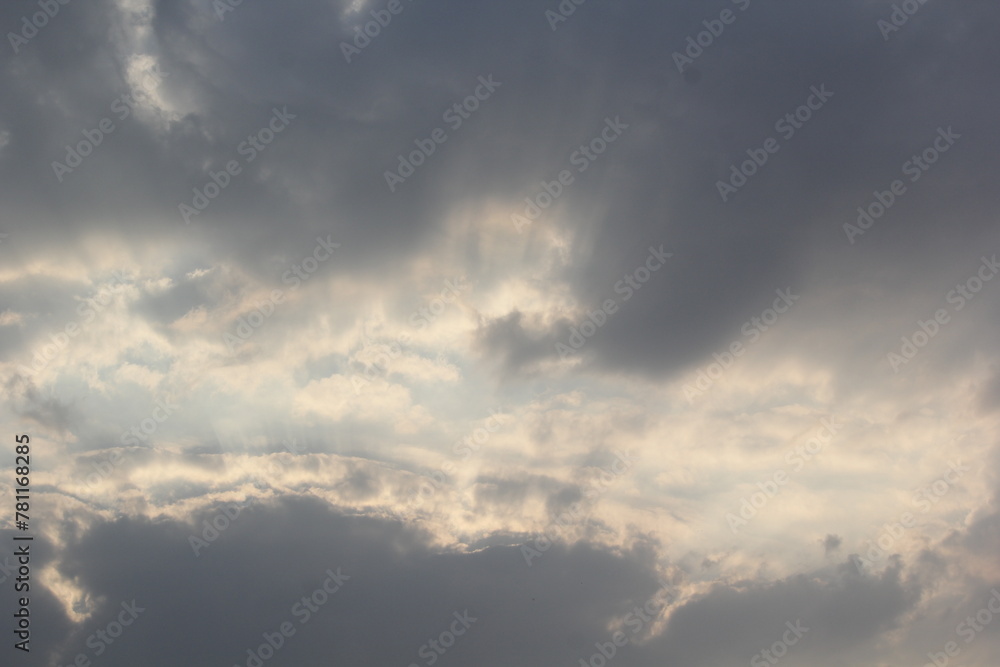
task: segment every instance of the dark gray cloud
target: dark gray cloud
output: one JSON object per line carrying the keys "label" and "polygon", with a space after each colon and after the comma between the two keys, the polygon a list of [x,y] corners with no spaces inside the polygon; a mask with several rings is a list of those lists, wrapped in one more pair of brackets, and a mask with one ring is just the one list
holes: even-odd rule
{"label": "dark gray cloud", "polygon": [[[790,664],[834,664],[854,654],[859,660],[872,660],[854,652],[882,632],[896,626],[902,615],[918,601],[920,592],[912,583],[901,580],[899,567],[887,569],[880,577],[873,579],[859,577],[849,562],[834,571],[811,577],[805,576],[759,585],[748,582],[738,587],[722,587],[676,611],[672,616],[666,631],[650,647],[651,652],[661,651],[683,665],[739,664],[748,662],[760,651],[782,640],[797,639],[795,645],[788,647]],[[800,637],[788,633],[788,621],[794,626],[801,622]],[[727,641],[718,640],[723,632]],[[840,652],[843,657],[831,658]]]}
{"label": "dark gray cloud", "polygon": [[[452,3],[410,6],[349,65],[338,47],[367,12],[342,21],[342,5],[295,1],[278,7],[242,5],[219,22],[209,2],[151,4],[148,36],[141,39],[166,73],[159,92],[173,114],[133,113],[61,184],[53,177],[51,163],[130,90],[124,66],[114,55],[123,48],[122,16],[111,1],[68,7],[15,57],[6,55],[3,121],[12,138],[0,158],[8,194],[9,230],[23,247],[45,242],[47,225],[71,236],[101,227],[131,239],[189,237],[259,273],[271,252],[296,253],[303,242],[331,229],[351,251],[334,271],[358,273],[382,270],[433,243],[442,221],[457,203],[492,196],[514,207],[569,164],[570,154],[597,134],[607,117],[623,119],[631,128],[589,167],[532,229],[563,227],[577,235],[566,276],[580,302],[591,307],[614,295],[614,284],[643,261],[646,246],[664,244],[677,254],[672,264],[596,335],[588,351],[597,367],[653,374],[686,368],[730,341],[744,320],[761,310],[776,287],[806,287],[806,257],[813,253],[855,265],[846,275],[878,276],[886,265],[919,266],[967,239],[993,239],[980,176],[990,163],[993,132],[987,62],[996,48],[987,27],[997,22],[994,9],[973,2],[927,7],[887,43],[875,24],[889,9],[862,2],[784,7],[752,2],[696,61],[702,80],[693,86],[677,73],[672,56],[715,10],[675,3],[583,7],[553,33],[535,3],[517,2],[494,8]],[[906,158],[933,141],[938,126],[953,126],[964,138],[856,248],[847,246],[841,224],[895,177]],[[503,84],[394,195],[382,175],[442,122],[441,112],[474,90],[480,75],[493,74]],[[775,131],[774,122],[806,101],[812,86],[825,85],[835,94],[726,205],[714,185]],[[230,159],[243,160],[237,147],[286,105],[297,118],[187,227],[176,209]],[[514,311],[484,337],[488,351],[514,371],[555,352],[550,342],[565,335],[562,326],[541,339],[525,334]],[[21,9],[9,7],[3,22],[14,25]]]}
{"label": "dark gray cloud", "polygon": [[[101,649],[100,665],[245,663],[248,648],[255,648],[286,620],[296,628],[275,660],[307,665],[361,659],[373,664],[423,664],[420,648],[450,627],[454,612],[469,611],[475,622],[440,659],[444,665],[473,659],[487,665],[510,664],[540,665],[589,659],[595,644],[609,642],[608,624],[616,619],[633,621],[625,630],[636,643],[623,649],[621,659],[636,665],[662,664],[665,659],[680,665],[740,664],[784,631],[785,620],[805,619],[809,635],[799,651],[814,657],[869,641],[911,605],[917,592],[893,569],[872,580],[851,572],[852,566],[783,581],[721,586],[676,608],[663,635],[649,641],[651,623],[636,613],[665,584],[664,600],[675,603],[682,582],[665,582],[656,574],[652,551],[640,541],[631,551],[615,554],[594,547],[555,545],[528,568],[519,546],[495,546],[469,553],[432,548],[429,535],[396,522],[338,514],[315,500],[289,498],[273,505],[255,505],[235,517],[196,557],[189,542],[193,534],[204,535],[204,521],[215,521],[222,508],[193,517],[194,526],[169,520],[122,519],[97,523],[81,533],[68,533],[68,549],[56,567],[91,604],[90,617],[67,630],[65,616],[38,606],[38,652],[58,664],[68,664],[81,652],[93,660]],[[325,582],[327,570],[349,576],[340,589],[308,615],[293,606]],[[108,644],[99,634],[123,614],[122,603],[139,612],[116,640]],[[39,549],[37,566],[52,557],[50,551]]]}

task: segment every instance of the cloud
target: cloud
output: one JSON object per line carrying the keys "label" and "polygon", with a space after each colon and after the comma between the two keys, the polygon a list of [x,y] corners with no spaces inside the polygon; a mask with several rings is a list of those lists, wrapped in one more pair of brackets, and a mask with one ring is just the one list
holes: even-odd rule
{"label": "cloud", "polygon": [[[417,653],[431,638],[449,629],[454,612],[468,612],[476,622],[448,653],[448,661],[478,656],[487,664],[548,664],[590,658],[595,643],[606,643],[613,627],[663,589],[671,611],[663,635],[638,637],[621,655],[632,664],[659,664],[668,659],[683,665],[725,664],[752,655],[761,637],[781,636],[785,620],[805,619],[815,627],[801,649],[810,656],[869,641],[912,604],[919,592],[901,579],[897,567],[870,581],[846,566],[784,581],[735,583],[677,601],[686,586],[680,581],[666,581],[643,542],[619,554],[581,544],[571,548],[559,543],[529,568],[517,546],[494,546],[471,552],[433,546],[430,534],[394,521],[338,513],[317,500],[293,497],[245,508],[230,521],[218,522],[222,508],[207,508],[187,522],[126,518],[97,522],[69,537],[57,570],[76,598],[61,602],[86,612],[60,636],[41,632],[36,640],[50,661],[68,665],[79,652],[110,666],[144,660],[150,665],[244,663],[249,649],[255,649],[286,620],[296,628],[277,658],[302,663],[365,658],[375,662],[422,662]],[[322,585],[330,571],[347,576],[342,588],[310,613],[295,605]],[[139,613],[117,638],[108,643],[99,633],[121,616],[122,602]],[[195,557],[191,541],[204,536],[212,540]],[[723,648],[717,640],[721,633],[730,639]],[[205,528],[214,520],[218,532]],[[38,627],[51,620],[41,615]]]}
{"label": "cloud", "polygon": [[[801,619],[810,629],[783,657],[784,665],[918,664],[946,644],[964,614],[977,613],[1000,577],[998,567],[996,282],[977,273],[1000,247],[995,218],[995,5],[925,3],[891,34],[879,25],[895,8],[861,0],[778,7],[755,1],[696,3],[401,3],[351,1],[220,4],[209,0],[99,0],[65,5],[0,56],[0,240],[0,364],[4,433],[31,435],[38,664],[67,664],[134,599],[144,610],[99,659],[112,664],[237,664],[338,566],[352,576],[274,661],[425,664],[419,650],[466,609],[479,619],[439,660],[483,664],[585,663],[665,581],[671,602],[618,649],[621,664],[746,665]],[[250,504],[199,557],[187,539],[233,503]],[[579,504],[586,510],[530,568],[521,553]],[[992,665],[996,623],[963,648],[964,665]],[[0,11],[5,33],[28,32],[40,9],[8,3]],[[825,418],[844,425],[818,452],[805,450]],[[909,512],[916,521],[886,547],[886,531]],[[423,160],[391,190],[385,173]],[[884,551],[862,575],[850,556]],[[348,63],[342,47],[378,32]],[[0,504],[16,502],[10,479],[0,483]],[[726,520],[733,511],[750,515],[739,531]],[[779,309],[779,293],[795,294],[794,308]],[[943,308],[950,321],[927,333]],[[676,52],[694,61],[678,72]]]}

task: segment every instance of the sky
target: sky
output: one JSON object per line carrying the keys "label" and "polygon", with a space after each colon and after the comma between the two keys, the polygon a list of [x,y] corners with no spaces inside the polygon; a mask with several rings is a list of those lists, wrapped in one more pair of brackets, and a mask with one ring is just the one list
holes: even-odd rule
{"label": "sky", "polygon": [[4,664],[38,667],[392,666],[789,667],[995,667],[1000,648],[1000,275],[996,176],[1000,6],[966,0],[648,1],[260,0],[21,0],[0,6],[0,318],[0,581]]}

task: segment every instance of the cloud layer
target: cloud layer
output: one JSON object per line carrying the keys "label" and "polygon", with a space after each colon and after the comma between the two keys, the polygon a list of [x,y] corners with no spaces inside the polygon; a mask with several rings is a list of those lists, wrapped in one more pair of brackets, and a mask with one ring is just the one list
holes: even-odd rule
{"label": "cloud layer", "polygon": [[[294,629],[266,664],[603,664],[880,666],[948,661],[990,667],[1000,641],[989,603],[1000,582],[998,303],[1000,237],[995,219],[997,8],[981,3],[813,2],[778,8],[757,0],[694,3],[313,1],[100,0],[87,3],[11,3],[0,9],[8,44],[0,59],[0,343],[5,435],[32,438],[32,665],[70,665],[81,652],[96,664],[243,664],[287,620]],[[13,613],[15,525],[5,518],[0,545],[5,608]],[[320,589],[329,599],[301,625],[292,605]],[[5,508],[15,505],[13,444],[0,490]]]}

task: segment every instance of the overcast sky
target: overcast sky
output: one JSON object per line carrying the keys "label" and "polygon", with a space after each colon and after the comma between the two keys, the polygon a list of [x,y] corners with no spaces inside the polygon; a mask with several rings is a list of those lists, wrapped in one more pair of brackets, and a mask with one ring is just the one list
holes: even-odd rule
{"label": "overcast sky", "polygon": [[[446,0],[17,0],[0,6],[0,386],[3,400],[0,556],[5,664],[37,666],[536,666],[995,667],[1000,648],[1000,276],[996,178],[1000,6],[967,0],[908,1]],[[31,534],[30,654],[14,648],[16,549]],[[30,531],[15,528],[15,435],[30,436]]]}

